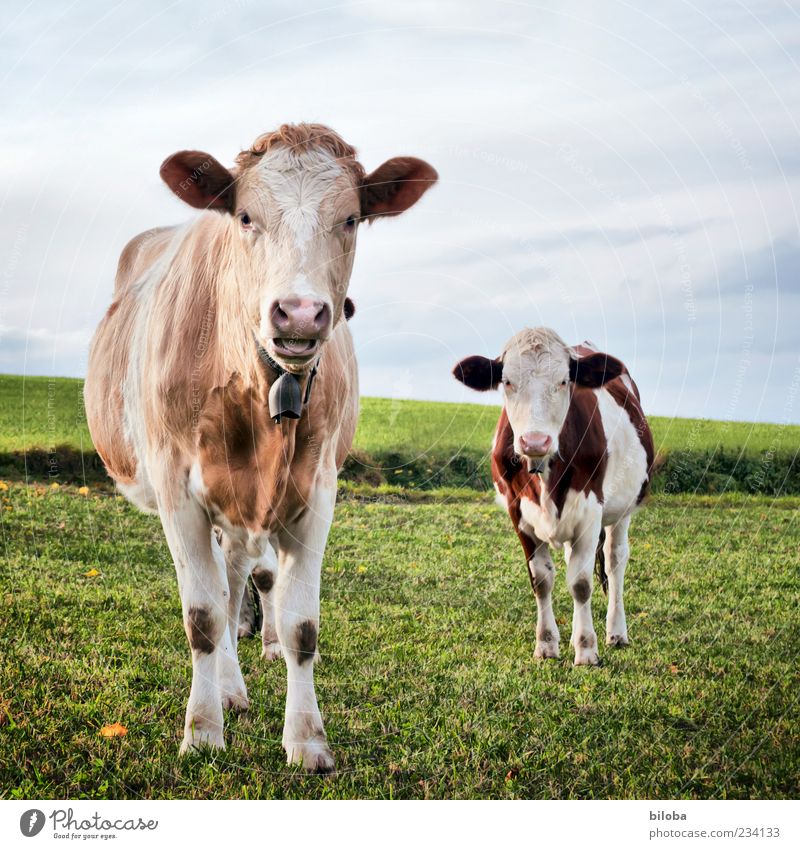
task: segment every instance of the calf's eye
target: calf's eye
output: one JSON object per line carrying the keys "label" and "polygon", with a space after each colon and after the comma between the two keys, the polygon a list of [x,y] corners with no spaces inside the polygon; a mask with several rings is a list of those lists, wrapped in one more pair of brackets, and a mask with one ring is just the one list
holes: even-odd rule
{"label": "calf's eye", "polygon": [[249,215],[245,211],[239,215],[239,216],[242,227],[247,230],[252,229],[252,221]]}
{"label": "calf's eye", "polygon": [[343,228],[347,231],[351,231],[355,229],[356,219],[354,215],[350,215],[343,223]]}

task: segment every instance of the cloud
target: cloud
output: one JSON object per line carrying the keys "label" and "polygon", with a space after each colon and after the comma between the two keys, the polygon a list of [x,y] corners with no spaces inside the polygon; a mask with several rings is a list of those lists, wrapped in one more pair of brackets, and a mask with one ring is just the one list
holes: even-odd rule
{"label": "cloud", "polygon": [[[442,181],[415,210],[362,231],[351,289],[360,309],[353,326],[361,357],[363,392],[382,395],[401,385],[418,397],[472,400],[448,374],[454,360],[468,353],[491,353],[522,324],[551,324],[569,340],[590,339],[629,360],[652,412],[716,417],[729,411],[743,356],[748,356],[747,381],[759,391],[737,393],[737,416],[778,418],[792,371],[793,328],[798,318],[797,198],[800,194],[796,70],[800,22],[787,6],[704,3],[687,6],[545,2],[530,6],[497,2],[303,4],[230,0],[166,6],[153,0],[107,6],[86,0],[60,10],[32,6],[16,17],[6,32],[0,156],[0,326],[17,328],[0,336],[0,368],[79,375],[85,363],[85,345],[110,299],[117,256],[129,237],[151,226],[177,222],[191,215],[159,182],[158,165],[174,149],[203,148],[227,163],[260,132],[287,120],[325,120],[358,146],[367,168],[402,152],[422,156],[437,165]],[[753,341],[743,354],[744,310],[749,310]]]}

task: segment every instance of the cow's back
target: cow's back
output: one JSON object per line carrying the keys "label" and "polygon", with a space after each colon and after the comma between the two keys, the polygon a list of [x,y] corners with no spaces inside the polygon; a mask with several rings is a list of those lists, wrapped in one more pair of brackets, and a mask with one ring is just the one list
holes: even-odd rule
{"label": "cow's back", "polygon": [[128,374],[134,330],[137,322],[140,301],[135,283],[143,277],[163,255],[175,235],[176,227],[162,227],[145,231],[131,240],[121,252],[115,281],[114,299],[96,331],[90,347],[84,393],[87,421],[94,445],[109,473],[116,481],[124,485],[135,484],[137,476],[137,461],[129,430],[125,422],[125,386]]}
{"label": "cow's back", "polygon": [[649,489],[650,476],[654,459],[654,445],[652,435],[642,408],[638,388],[627,370],[622,375],[607,383],[596,391],[606,437],[608,460],[603,485],[605,512],[610,523],[616,521],[644,499]]}

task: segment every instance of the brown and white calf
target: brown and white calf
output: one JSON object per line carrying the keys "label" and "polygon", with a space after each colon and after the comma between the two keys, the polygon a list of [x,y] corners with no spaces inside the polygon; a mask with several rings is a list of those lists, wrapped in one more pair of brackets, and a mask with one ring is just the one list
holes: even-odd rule
{"label": "brown and white calf", "polygon": [[120,490],[138,506],[158,512],[175,565],[193,670],[181,752],[202,745],[223,748],[223,708],[247,709],[248,696],[237,658],[238,617],[245,581],[256,566],[275,615],[275,655],[284,655],[288,678],[283,744],[289,763],[302,763],[308,771],[326,773],[335,769],[314,690],[313,663],[317,648],[321,563],[336,500],[337,471],[349,451],[357,419],[358,385],[352,338],[344,316],[359,222],[399,214],[414,204],[438,178],[433,168],[417,158],[394,158],[367,175],[353,148],[325,126],[297,124],[260,136],[230,171],[205,152],[182,151],[166,159],[160,175],[175,194],[204,213],[184,226],[156,229],[136,237],[121,254],[113,301],[93,339],[85,388],[86,411],[95,446]]}
{"label": "brown and white calf", "polygon": [[523,548],[538,609],[535,657],[556,659],[559,655],[559,632],[550,602],[555,571],[548,547],[564,548],[567,564],[567,580],[574,604],[571,641],[577,665],[596,665],[600,663],[591,610],[592,573],[602,529],[606,530],[602,552],[608,576],[609,597],[606,624],[606,644],[619,646],[629,644],[623,599],[624,575],[629,552],[628,533],[631,516],[647,494],[653,460],[653,440],[640,403],[639,391],[622,362],[587,345],[569,348],[555,332],[547,328],[525,329],[509,340],[501,356],[494,360],[479,356],[469,357],[455,365],[454,376],[466,385],[481,392],[503,385],[504,405],[497,427],[492,450],[492,473],[499,500],[508,511]]}

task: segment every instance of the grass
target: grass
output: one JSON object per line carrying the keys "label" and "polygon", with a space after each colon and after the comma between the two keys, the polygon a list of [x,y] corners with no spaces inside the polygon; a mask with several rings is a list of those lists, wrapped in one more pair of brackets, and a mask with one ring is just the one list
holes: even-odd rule
{"label": "grass", "polygon": [[[484,455],[489,452],[500,408],[494,406],[370,398],[361,398],[361,414],[354,448],[371,455],[393,451],[411,458],[462,452]],[[93,450],[83,410],[82,379],[27,377],[0,374],[0,452],[65,445],[77,450]],[[665,453],[690,450],[703,451],[725,450],[757,454],[777,448],[800,445],[800,426],[658,417],[649,418],[658,451]]]}
{"label": "grass", "polygon": [[[377,454],[390,448],[410,456],[446,452],[489,452],[501,407],[437,402],[404,401],[364,397],[355,446],[360,450]],[[654,436],[656,450],[665,453],[688,450],[709,451],[719,450],[738,451],[742,449],[751,454],[758,454],[777,446],[800,445],[800,425],[783,426],[770,424],[659,417],[651,416],[649,420]]]}
{"label": "grass", "polygon": [[[346,479],[374,484],[400,484],[409,490],[464,486],[482,491],[491,487],[488,459],[499,408],[476,405],[364,398],[353,451],[342,473]],[[653,417],[649,418],[663,463],[655,484],[656,491],[679,492],[724,492],[732,489],[765,494],[800,494],[800,426]],[[39,479],[56,476],[61,480],[99,480],[106,475],[93,449],[84,417],[81,380],[0,375],[0,476]]]}
{"label": "grass", "polygon": [[[797,498],[657,496],[634,520],[627,597],[631,648],[605,652],[602,669],[574,669],[565,641],[560,662],[533,661],[535,607],[519,549],[506,517],[481,494],[417,493],[409,504],[402,488],[344,487],[324,564],[318,695],[341,774],[330,782],[305,777],[284,763],[280,746],[285,689],[283,663],[263,664],[254,640],[241,643],[242,665],[253,705],[247,716],[227,718],[227,751],[178,760],[177,752],[190,679],[190,664],[172,566],[157,520],[104,493],[11,484],[2,496],[3,615],[0,619],[0,795],[5,798],[414,798],[797,797],[800,766],[796,672],[799,518]],[[559,562],[554,602],[563,640],[569,636],[570,602]],[[116,721],[128,727],[127,737],[106,739],[98,729]],[[595,621],[602,642],[604,601],[596,594]]]}

